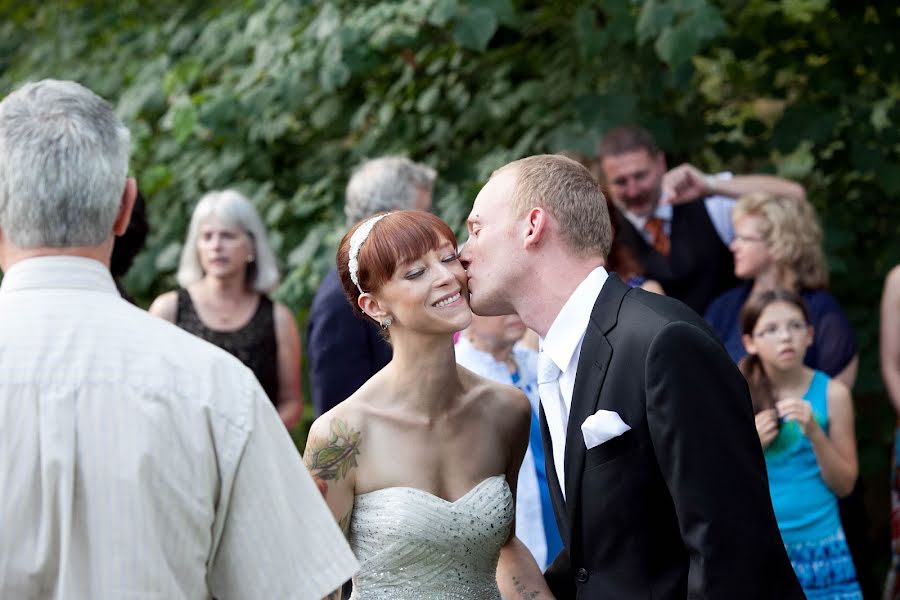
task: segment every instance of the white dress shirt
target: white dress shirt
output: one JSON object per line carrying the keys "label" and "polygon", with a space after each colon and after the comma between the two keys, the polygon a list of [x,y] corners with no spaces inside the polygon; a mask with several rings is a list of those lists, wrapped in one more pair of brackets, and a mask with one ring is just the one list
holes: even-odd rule
{"label": "white dress shirt", "polygon": [[560,402],[551,400],[542,396],[541,401],[545,414],[552,441],[554,465],[562,492],[565,498],[564,457],[568,420],[582,344],[595,302],[609,275],[604,267],[597,267],[582,281],[569,298],[555,319],[545,338],[541,340],[541,353],[550,359],[561,372],[558,381],[561,394]]}
{"label": "white dress shirt", "polygon": [[321,598],[350,577],[359,567],[276,412],[250,370],[231,355],[127,303],[119,295],[106,266],[86,258],[53,256],[28,259],[9,268],[0,287],[0,599],[94,599]]}
{"label": "white dress shirt", "polygon": [[[734,234],[732,219],[732,212],[737,199],[731,197],[719,195],[711,195],[703,199],[709,217],[717,233],[724,245],[729,246],[733,240]],[[672,205],[659,203],[653,215],[663,221],[665,233],[671,236],[671,225],[674,207]],[[650,233],[644,228],[649,217],[636,215],[624,209],[623,214],[652,246],[652,238]],[[716,174],[716,177],[725,180],[733,178],[729,171]]]}

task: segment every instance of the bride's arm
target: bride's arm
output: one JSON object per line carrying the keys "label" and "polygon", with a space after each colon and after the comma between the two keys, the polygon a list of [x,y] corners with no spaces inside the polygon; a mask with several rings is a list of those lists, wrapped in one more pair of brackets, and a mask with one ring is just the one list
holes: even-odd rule
{"label": "bride's arm", "polygon": [[538,565],[530,552],[520,540],[513,535],[509,541],[502,547],[497,570],[497,581],[502,597],[506,600],[521,599],[525,600],[552,599],[553,595],[547,585]]}
{"label": "bride's arm", "polygon": [[[529,550],[515,535],[515,519],[509,537],[502,548],[496,573],[498,586],[504,600],[538,600],[554,598],[537,563]],[[505,413],[503,418],[511,421],[508,436],[499,436],[499,439],[505,439],[509,445],[507,449],[509,457],[506,473],[506,479],[515,499],[518,475],[529,441],[531,417],[531,407],[527,398],[519,392],[513,400],[513,409]]]}
{"label": "bride's arm", "polygon": [[[304,461],[314,480],[345,536],[348,535],[354,500],[355,475],[357,462],[356,458],[360,451],[361,434],[339,416],[331,416],[331,411],[314,422],[310,430],[304,455]],[[324,600],[341,600],[341,587],[327,596]]]}

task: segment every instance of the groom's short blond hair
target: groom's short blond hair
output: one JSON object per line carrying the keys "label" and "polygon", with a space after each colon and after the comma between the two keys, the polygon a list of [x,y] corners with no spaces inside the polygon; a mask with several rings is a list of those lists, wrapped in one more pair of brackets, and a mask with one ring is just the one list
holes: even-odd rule
{"label": "groom's short blond hair", "polygon": [[548,210],[558,223],[562,240],[574,252],[583,256],[599,255],[605,258],[609,253],[612,241],[612,228],[606,200],[596,180],[584,166],[562,155],[543,154],[528,157],[510,163],[494,172],[492,176],[511,170],[516,176],[511,207],[513,213],[520,216],[532,207],[540,207]]}

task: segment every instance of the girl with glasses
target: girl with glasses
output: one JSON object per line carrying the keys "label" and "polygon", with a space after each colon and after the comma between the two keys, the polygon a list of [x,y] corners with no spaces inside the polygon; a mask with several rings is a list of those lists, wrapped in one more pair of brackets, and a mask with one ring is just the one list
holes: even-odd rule
{"label": "girl with glasses", "polygon": [[862,598],[855,571],[839,516],[837,499],[852,492],[858,471],[852,400],[848,388],[839,381],[804,365],[803,358],[813,339],[806,306],[800,296],[790,290],[774,289],[752,296],[740,313],[742,341],[747,353],[739,365],[749,383],[759,438],[764,451],[773,506],[782,538],[798,578],[810,600]]}

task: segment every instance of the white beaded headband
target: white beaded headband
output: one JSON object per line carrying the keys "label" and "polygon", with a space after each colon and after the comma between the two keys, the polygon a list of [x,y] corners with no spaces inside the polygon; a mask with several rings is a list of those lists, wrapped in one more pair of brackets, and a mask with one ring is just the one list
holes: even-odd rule
{"label": "white beaded headband", "polygon": [[359,283],[358,277],[359,267],[358,257],[362,246],[370,234],[375,224],[390,213],[377,215],[362,223],[354,232],[350,239],[349,256],[348,263],[350,278],[362,295],[363,291]]}

